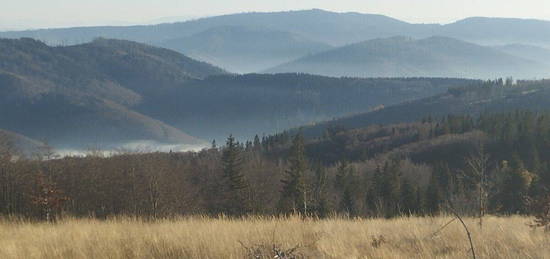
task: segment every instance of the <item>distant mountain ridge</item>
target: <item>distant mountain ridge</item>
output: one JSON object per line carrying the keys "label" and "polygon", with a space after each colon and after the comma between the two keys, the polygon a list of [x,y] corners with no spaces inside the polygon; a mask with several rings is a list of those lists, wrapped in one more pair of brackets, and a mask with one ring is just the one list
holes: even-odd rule
{"label": "distant mountain ridge", "polygon": [[253,26],[299,34],[311,40],[339,46],[377,38],[389,37],[402,35],[417,38],[421,38],[438,35],[452,37],[477,43],[504,44],[518,43],[543,45],[550,46],[550,21],[527,19],[475,17],[468,18],[452,23],[443,25],[437,24],[415,24],[409,23],[383,15],[356,13],[352,12],[342,13],[331,12],[318,9],[308,10],[265,13],[258,12],[233,14],[209,17],[184,22],[168,23],[155,25],[125,26],[78,27],[72,28],[1,32],[0,37],[16,38],[23,37],[30,37],[39,39],[52,44],[74,44],[87,42],[99,37],[126,39],[141,42],[163,42],[168,40],[190,36],[218,26]]}
{"label": "distant mountain ridge", "polygon": [[[434,36],[444,36],[483,45],[529,44],[544,47],[550,47],[550,21],[526,19],[471,17],[449,24],[413,24],[382,15],[355,13],[337,13],[316,9],[311,10],[265,13],[243,13],[209,17],[183,22],[152,25],[128,26],[77,27],[74,28],[0,32],[0,38],[12,38],[29,37],[41,40],[51,45],[69,45],[87,43],[98,37],[122,39],[152,44],[156,46],[166,47],[225,68],[233,72],[258,72],[296,58],[323,50],[323,45],[338,47],[374,39],[402,36],[418,39]],[[278,48],[286,46],[280,58],[261,56],[262,53],[276,52]],[[238,45],[246,39],[243,46]]]}
{"label": "distant mountain ridge", "polygon": [[505,45],[500,45],[493,47],[498,50],[514,56],[521,57],[535,61],[544,64],[550,64],[550,49],[532,45],[522,44],[509,44]]}
{"label": "distant mountain ridge", "polygon": [[437,31],[436,35],[440,35],[452,37],[485,45],[506,44],[529,44],[550,47],[550,21],[533,19],[505,18],[471,17],[450,24],[444,25]]}
{"label": "distant mountain ridge", "polygon": [[355,42],[370,38],[375,38],[399,35],[404,31],[417,31],[415,27],[410,24],[383,15],[350,13],[335,13],[317,9],[311,10],[264,13],[256,12],[224,15],[204,18],[185,22],[160,24],[156,25],[80,27],[61,29],[46,29],[25,31],[5,32],[0,33],[0,37],[14,38],[25,37],[37,38],[51,44],[73,44],[84,43],[99,37],[125,39],[140,42],[147,42],[156,43],[192,35],[219,26],[253,26],[299,34],[312,40],[333,45],[341,45]]}
{"label": "distant mountain ridge", "polygon": [[323,43],[312,41],[298,34],[275,30],[250,26],[220,26],[186,37],[169,40],[158,44],[164,47],[175,50],[196,59],[205,61],[227,69],[234,72],[245,73],[258,71],[272,67],[296,59],[305,55],[320,52],[333,47]]}
{"label": "distant mountain ridge", "polygon": [[550,76],[550,67],[544,64],[511,55],[494,48],[482,46],[446,37],[434,37],[436,36],[418,40],[406,37],[395,37],[371,40],[334,49],[301,58],[297,60],[266,70],[271,73],[292,72],[317,74],[329,76],[378,77],[425,77],[429,76],[444,77],[482,78],[486,79],[511,76],[521,78],[528,78]]}

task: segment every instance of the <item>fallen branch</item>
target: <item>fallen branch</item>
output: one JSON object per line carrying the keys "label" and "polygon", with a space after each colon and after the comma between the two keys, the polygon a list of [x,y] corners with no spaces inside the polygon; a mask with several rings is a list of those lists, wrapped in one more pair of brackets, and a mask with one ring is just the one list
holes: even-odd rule
{"label": "fallen branch", "polygon": [[455,217],[441,227],[436,231],[430,235],[424,238],[424,239],[436,237],[435,236],[438,234],[443,230],[449,225],[453,222],[456,221],[457,218]]}
{"label": "fallen branch", "polygon": [[467,226],[463,220],[460,216],[452,206],[450,202],[449,205],[450,210],[453,214],[460,222],[465,230],[466,231],[470,246],[470,250],[472,254],[472,258],[475,259],[476,259],[476,255],[473,243],[471,236],[471,232],[469,230]]}

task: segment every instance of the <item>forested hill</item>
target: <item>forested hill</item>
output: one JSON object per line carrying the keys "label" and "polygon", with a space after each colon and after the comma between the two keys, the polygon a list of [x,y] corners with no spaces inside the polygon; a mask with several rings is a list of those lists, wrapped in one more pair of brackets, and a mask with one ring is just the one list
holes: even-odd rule
{"label": "forested hill", "polygon": [[302,74],[279,74],[273,75],[250,74],[246,75],[228,75],[214,76],[201,80],[190,81],[183,87],[175,88],[154,98],[146,99],[135,108],[139,111],[204,139],[225,139],[230,133],[240,138],[250,138],[255,135],[270,134],[283,131],[289,128],[364,112],[379,108],[442,93],[451,87],[463,86],[476,82],[472,80],[437,78],[405,78],[381,79],[335,78]]}
{"label": "forested hill", "polygon": [[416,77],[420,76],[443,77],[478,78],[486,79],[510,76],[521,78],[543,78],[550,75],[548,64],[527,59],[522,57],[523,52],[516,52],[521,56],[514,56],[491,47],[482,46],[446,37],[433,37],[417,40],[405,37],[393,37],[391,38],[371,40],[334,49],[301,58],[297,60],[266,70],[271,73],[284,72],[296,72],[335,76],[376,77]]}
{"label": "forested hill", "polygon": [[426,37],[437,35],[447,36],[482,44],[504,44],[517,43],[543,45],[550,46],[550,22],[542,20],[476,17],[468,18],[449,24],[412,24],[382,15],[355,13],[351,12],[343,13],[337,13],[316,9],[299,11],[264,13],[257,12],[234,14],[210,17],[184,22],[171,23],[155,25],[127,26],[82,27],[5,32],[0,33],[0,37],[8,38],[31,37],[53,44],[75,44],[87,42],[99,37],[126,39],[141,42],[161,42],[172,39],[190,36],[220,26],[253,26],[299,34],[312,40],[333,45],[344,45],[377,38],[397,36]]}
{"label": "forested hill", "polygon": [[[550,177],[548,160],[550,152],[550,114],[546,112],[537,112],[526,110],[518,110],[509,112],[484,113],[477,117],[448,115],[438,119],[427,117],[420,121],[382,126],[376,125],[348,130],[334,128],[321,138],[304,141],[304,154],[315,173],[311,179],[333,179],[336,189],[326,188],[337,193],[338,199],[332,203],[335,209],[347,208],[359,214],[382,213],[386,216],[414,213],[439,212],[445,209],[444,205],[452,202],[465,211],[472,211],[471,202],[479,185],[479,169],[483,170],[482,175],[489,184],[483,188],[487,192],[485,210],[494,214],[528,214],[534,209],[532,201],[540,197],[546,197],[550,184]],[[297,137],[290,134],[278,134],[262,141],[262,148],[268,157],[288,156],[291,160]],[[321,182],[314,180],[308,183],[318,187]],[[251,141],[247,146],[254,146]]]}
{"label": "forested hill", "polygon": [[311,10],[265,13],[255,12],[234,14],[210,17],[184,22],[167,24],[136,26],[79,27],[62,29],[47,29],[23,31],[5,32],[0,33],[0,37],[14,38],[25,37],[33,37],[52,44],[75,44],[87,42],[97,37],[124,39],[141,42],[154,42],[158,43],[178,38],[190,36],[219,26],[251,26],[299,34],[311,40],[333,45],[343,45],[368,39],[401,35],[405,32],[419,33],[433,26],[429,25],[414,25],[385,16],[381,15],[353,13],[337,13],[315,9]]}
{"label": "forested hill", "polygon": [[32,139],[16,133],[0,129],[0,157],[4,155],[3,152],[9,152],[13,154],[21,155],[27,157],[32,157],[33,153],[36,153],[42,150],[46,147],[45,143]]}
{"label": "forested hill", "polygon": [[550,49],[537,46],[533,45],[523,44],[509,44],[505,45],[499,45],[494,47],[501,51],[517,57],[520,57],[535,61],[544,64],[550,64]]}
{"label": "forested hill", "polygon": [[[444,163],[454,170],[464,166],[463,162],[475,148],[481,144],[486,147],[483,151],[491,154],[491,159],[495,161],[511,161],[533,172],[550,165],[546,162],[549,155],[546,150],[550,148],[549,136],[550,124],[550,111],[533,111],[526,109],[519,109],[507,112],[485,112],[476,116],[464,115],[448,115],[437,118],[429,116],[416,121],[383,125],[374,125],[352,129],[336,128],[330,128],[321,137],[313,139],[306,139],[305,144],[306,154],[313,163],[318,162],[328,165],[344,161],[358,163],[372,159],[378,160],[393,159],[409,159],[415,163],[426,163],[431,164]],[[265,138],[263,142],[263,146],[269,154],[276,156],[286,154],[294,136],[292,133],[285,132]]]}
{"label": "forested hill", "polygon": [[191,59],[176,52],[129,41],[98,39],[91,43],[65,47],[51,47],[31,39],[9,40],[0,40],[0,127],[35,139],[46,140],[55,145],[64,144],[81,147],[105,143],[121,143],[142,140],[151,140],[163,143],[197,144],[206,142],[197,139],[225,138],[229,134],[247,138],[259,134],[271,134],[288,128],[372,110],[382,105],[392,105],[445,92],[448,88],[472,84],[472,80],[434,78],[382,79],[334,78],[301,74],[259,75],[233,75],[213,66]]}
{"label": "forested hill", "polygon": [[10,40],[0,40],[0,120],[0,127],[37,139],[48,140],[53,143],[71,143],[75,145],[83,146],[93,143],[105,143],[149,139],[162,142],[197,144],[198,140],[162,122],[134,111],[130,108],[149,96],[180,85],[187,81],[213,74],[224,74],[223,70],[191,59],[175,52],[126,41],[100,39],[88,44],[66,47],[50,47],[40,42],[30,39]]}
{"label": "forested hill", "polygon": [[376,124],[385,124],[415,121],[428,116],[436,117],[451,114],[466,114],[477,115],[483,112],[499,112],[519,109],[540,110],[550,109],[550,81],[546,80],[532,81],[518,81],[516,85],[510,81],[496,80],[473,84],[466,87],[451,88],[446,93],[397,105],[358,115],[341,118],[311,126],[303,127],[302,130],[306,136],[322,136],[327,128],[358,128]]}

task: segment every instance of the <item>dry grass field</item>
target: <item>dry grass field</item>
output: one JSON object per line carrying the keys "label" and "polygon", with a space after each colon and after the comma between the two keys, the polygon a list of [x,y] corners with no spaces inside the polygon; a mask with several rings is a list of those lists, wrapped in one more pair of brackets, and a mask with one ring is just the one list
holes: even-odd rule
{"label": "dry grass field", "polygon": [[[452,218],[448,217],[429,218],[363,219],[349,220],[345,219],[303,220],[297,217],[285,219],[267,218],[251,218],[244,220],[216,219],[196,217],[173,220],[148,221],[129,219],[96,220],[68,219],[54,224],[6,220],[0,222],[0,258],[8,259],[57,258],[275,258],[274,250],[287,251],[292,254],[286,258],[470,258],[468,238],[458,220],[434,235],[437,230]],[[487,216],[483,230],[479,228],[474,218],[465,220],[471,231],[478,258],[550,258],[550,234],[539,229],[535,231],[528,226],[529,218],[515,217],[503,218]]]}

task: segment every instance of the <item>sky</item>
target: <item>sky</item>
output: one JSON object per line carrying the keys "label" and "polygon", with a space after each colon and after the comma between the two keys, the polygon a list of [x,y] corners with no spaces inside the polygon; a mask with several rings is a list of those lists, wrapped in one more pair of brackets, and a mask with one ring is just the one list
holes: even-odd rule
{"label": "sky", "polygon": [[530,18],[550,20],[550,0],[544,0],[198,0],[20,0],[1,0],[0,17],[0,30],[101,25],[115,25],[148,24],[181,20],[224,14],[257,11],[282,11],[311,9],[316,8],[340,12],[354,12],[380,14],[415,23],[449,23],[464,18],[474,16]]}

